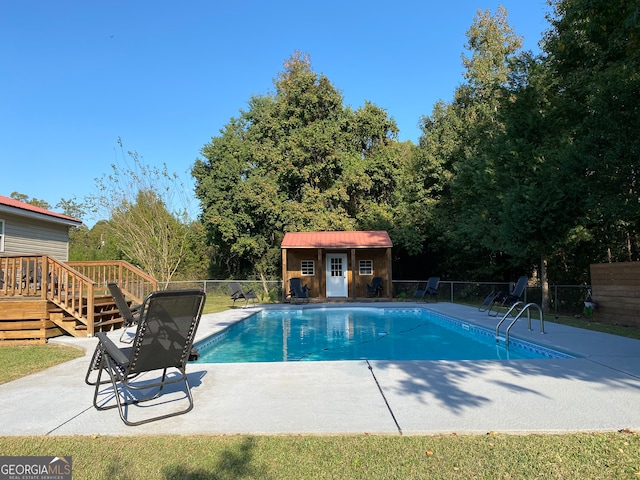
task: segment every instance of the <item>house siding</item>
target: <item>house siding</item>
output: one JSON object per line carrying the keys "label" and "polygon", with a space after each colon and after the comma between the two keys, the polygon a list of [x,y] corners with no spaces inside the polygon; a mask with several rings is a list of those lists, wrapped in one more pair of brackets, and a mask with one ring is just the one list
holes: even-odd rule
{"label": "house siding", "polygon": [[15,215],[4,213],[0,217],[5,223],[4,230],[5,238],[3,255],[50,255],[61,261],[68,261],[68,244],[69,238],[68,234],[69,226],[22,217]]}

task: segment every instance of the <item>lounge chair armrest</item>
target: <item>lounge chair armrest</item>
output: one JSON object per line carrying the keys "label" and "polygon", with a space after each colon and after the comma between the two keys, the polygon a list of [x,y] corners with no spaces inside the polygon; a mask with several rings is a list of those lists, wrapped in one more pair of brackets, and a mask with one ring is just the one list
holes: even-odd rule
{"label": "lounge chair armrest", "polygon": [[97,332],[96,336],[106,352],[116,362],[121,365],[126,365],[129,363],[129,359],[113,342],[106,334],[105,332]]}

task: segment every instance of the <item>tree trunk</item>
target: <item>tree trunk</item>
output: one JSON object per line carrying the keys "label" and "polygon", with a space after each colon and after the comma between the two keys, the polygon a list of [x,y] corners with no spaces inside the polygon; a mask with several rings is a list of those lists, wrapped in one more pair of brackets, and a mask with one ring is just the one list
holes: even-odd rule
{"label": "tree trunk", "polygon": [[265,298],[270,299],[268,285],[267,280],[263,272],[261,270],[259,273],[261,279],[264,292],[265,296]]}
{"label": "tree trunk", "polygon": [[549,287],[547,275],[547,257],[545,253],[541,254],[540,269],[540,278],[542,298],[541,299],[541,307],[543,312],[548,313],[550,310],[550,304]]}

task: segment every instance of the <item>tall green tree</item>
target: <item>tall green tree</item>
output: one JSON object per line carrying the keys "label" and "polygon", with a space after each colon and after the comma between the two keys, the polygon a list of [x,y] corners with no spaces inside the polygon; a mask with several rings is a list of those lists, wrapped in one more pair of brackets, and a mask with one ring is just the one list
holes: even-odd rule
{"label": "tall green tree", "polygon": [[[471,55],[464,58],[466,82],[457,89],[451,104],[438,103],[431,117],[424,117],[420,146],[425,190],[438,194],[433,224],[452,252],[448,257],[457,265],[471,266],[476,275],[483,270],[473,267],[473,258],[492,259],[496,268],[501,257],[515,269],[537,271],[545,285],[547,264],[556,281],[584,281],[589,262],[605,259],[638,259],[639,195],[637,182],[639,143],[637,134],[639,123],[639,28],[637,3],[624,1],[554,0],[554,11],[541,56],[533,57],[527,52],[519,52],[519,44],[507,24],[504,10],[495,15],[479,14],[467,35]],[[429,183],[434,174],[450,180]]]}
{"label": "tall green tree", "polygon": [[[192,222],[189,217],[188,197],[185,195],[186,189],[177,175],[168,172],[166,165],[161,168],[146,164],[138,154],[130,151],[125,156],[122,142],[119,138],[118,143],[122,153],[122,164],[112,166],[112,173],[97,180],[98,193],[88,200],[89,204],[96,205],[109,220],[106,224],[106,234],[125,258],[155,278],[166,286],[180,269],[194,245],[193,240]],[[128,163],[127,156],[132,163]]]}
{"label": "tall green tree", "polygon": [[121,260],[126,258],[116,243],[107,220],[100,220],[91,229],[84,225],[71,229],[69,241],[69,259],[72,261],[97,261],[102,260],[106,261]]}
{"label": "tall green tree", "polygon": [[368,102],[356,111],[344,106],[342,96],[326,77],[313,71],[308,55],[296,51],[284,64],[284,68],[274,81],[275,93],[250,98],[247,110],[229,122],[219,135],[202,148],[202,159],[197,160],[192,171],[196,181],[196,194],[202,205],[202,221],[208,233],[209,242],[216,250],[213,266],[213,274],[227,276],[256,275],[263,280],[280,275],[280,242],[285,231],[350,230],[365,225],[380,225],[388,211],[373,214],[361,213],[370,207],[372,200],[383,207],[394,203],[395,169],[389,167],[390,150],[396,142],[397,127],[384,110]]}
{"label": "tall green tree", "polygon": [[60,209],[64,214],[75,218],[83,220],[87,215],[91,209],[91,206],[84,202],[79,200],[75,196],[68,199],[61,198],[61,200],[56,204],[56,208]]}
{"label": "tall green tree", "polygon": [[456,89],[452,103],[437,103],[431,116],[423,118],[420,144],[425,194],[436,199],[432,222],[440,254],[448,259],[448,274],[463,278],[470,275],[476,277],[493,276],[500,271],[504,249],[500,247],[499,222],[498,213],[503,186],[497,176],[500,167],[496,165],[496,157],[487,153],[498,137],[503,134],[505,127],[498,110],[505,100],[505,89],[521,49],[521,39],[508,24],[506,10],[501,6],[494,15],[489,11],[479,11],[467,33],[467,55],[463,55],[465,83]]}
{"label": "tall green tree", "polygon": [[28,195],[15,191],[10,194],[10,198],[21,202],[30,204],[31,205],[49,210],[52,206],[44,200],[39,199],[34,197],[29,197]]}
{"label": "tall green tree", "polygon": [[563,128],[555,130],[560,138],[558,155],[572,174],[581,191],[581,216],[583,229],[593,240],[595,251],[591,254],[592,261],[640,260],[640,193],[638,185],[638,170],[640,163],[640,139],[637,133],[640,129],[640,9],[638,2],[625,0],[559,0],[552,2],[554,9],[551,18],[551,27],[544,40],[547,63],[553,82],[557,112],[565,120]]}
{"label": "tall green tree", "polygon": [[498,113],[505,128],[495,139],[487,150],[487,155],[494,159],[496,184],[501,204],[496,212],[498,244],[517,264],[534,268],[542,288],[542,306],[545,311],[548,307],[549,262],[566,248],[571,231],[576,232],[577,218],[575,214],[579,199],[579,192],[576,188],[572,174],[558,157],[555,130],[562,119],[556,116],[549,95],[550,84],[548,72],[538,59],[524,53],[514,68],[511,81],[505,88],[505,96]]}

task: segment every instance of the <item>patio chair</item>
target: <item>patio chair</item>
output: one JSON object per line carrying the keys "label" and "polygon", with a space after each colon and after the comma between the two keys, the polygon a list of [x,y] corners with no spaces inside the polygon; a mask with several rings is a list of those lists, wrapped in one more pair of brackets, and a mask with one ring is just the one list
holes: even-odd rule
{"label": "patio chair", "polygon": [[382,277],[375,277],[372,279],[372,283],[371,285],[367,284],[366,287],[367,294],[373,296],[379,297],[383,289],[382,284],[383,280]]}
{"label": "patio chair", "polygon": [[307,285],[302,285],[302,281],[299,277],[289,278],[289,296],[292,302],[295,299],[308,302],[309,298],[308,292],[311,291]]}
{"label": "patio chair", "polygon": [[[144,301],[132,347],[119,348],[104,332],[97,332],[98,343],[84,381],[95,386],[93,405],[98,410],[117,408],[122,421],[127,425],[134,426],[186,413],[193,409],[193,401],[186,373],[186,365],[192,353],[192,348],[205,300],[205,293],[199,290],[153,291]],[[131,406],[159,398],[166,387],[179,384],[178,391],[184,389],[187,406],[181,409],[133,421],[128,418]],[[166,411],[169,400],[148,406],[144,411]],[[95,381],[89,381],[90,374],[97,369],[98,373]],[[98,396],[109,397],[99,404]],[[111,387],[101,388],[110,381]],[[102,380],[102,374],[108,375],[108,379]],[[171,391],[176,392],[175,386]]]}
{"label": "patio chair", "polygon": [[437,300],[438,289],[440,280],[440,277],[430,277],[425,284],[419,283],[417,288],[413,296],[417,301],[423,299],[427,295],[431,296]]}
{"label": "patio chair", "polygon": [[492,306],[495,301],[501,301],[503,296],[506,295],[502,291],[494,289],[485,297],[482,303],[478,309],[479,312],[483,312],[488,310]]}
{"label": "patio chair", "polygon": [[134,325],[137,325],[140,315],[140,305],[130,306],[119,287],[116,283],[108,283],[107,286],[114,301],[123,319],[122,332],[120,337],[120,341],[126,343],[130,343],[133,341],[133,337],[126,339],[125,337],[128,328]]}
{"label": "patio chair", "polygon": [[239,282],[230,282],[229,286],[231,293],[231,298],[233,301],[233,306],[235,306],[235,301],[243,299],[245,300],[245,306],[242,308],[247,308],[249,300],[253,300],[254,306],[257,302],[257,297],[255,293],[251,290],[244,292]]}
{"label": "patio chair", "polygon": [[42,280],[42,269],[40,265],[35,261],[23,261],[22,266],[21,288],[29,290],[38,290],[41,288]]}
{"label": "patio chair", "polygon": [[523,294],[528,284],[528,276],[521,276],[517,281],[513,288],[507,293],[501,292],[494,297],[488,310],[488,315],[493,316],[498,316],[498,307],[504,307],[509,308],[519,301]]}

